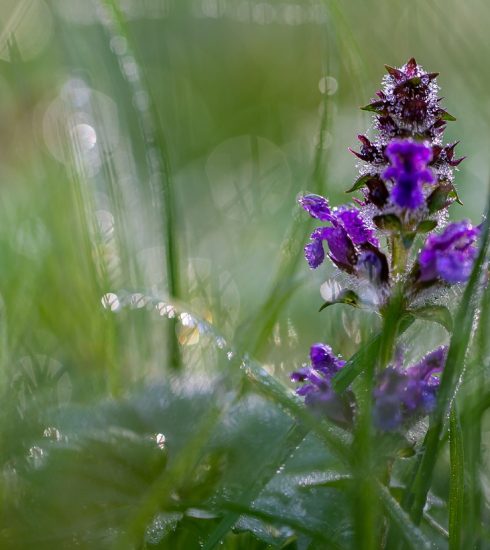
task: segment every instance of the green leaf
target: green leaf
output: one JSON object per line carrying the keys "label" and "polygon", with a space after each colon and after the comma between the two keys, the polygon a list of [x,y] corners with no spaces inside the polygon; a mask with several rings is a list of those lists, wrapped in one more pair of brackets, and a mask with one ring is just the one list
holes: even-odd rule
{"label": "green leaf", "polygon": [[447,196],[455,200],[458,204],[462,205],[464,204],[461,200],[459,196],[455,187],[453,186],[451,190]]}
{"label": "green leaf", "polygon": [[449,195],[453,187],[451,184],[442,184],[437,187],[429,196],[427,199],[427,206],[431,214],[436,212],[447,206],[448,202]]}
{"label": "green leaf", "polygon": [[402,224],[400,220],[396,215],[392,214],[386,214],[382,215],[374,216],[373,220],[374,224],[381,230],[394,231],[401,231],[402,227]]}
{"label": "green leaf", "polygon": [[456,121],[456,118],[445,110],[440,110],[439,113],[439,118],[446,121]]}
{"label": "green leaf", "polygon": [[402,536],[409,547],[414,550],[430,550],[432,546],[431,542],[427,539],[420,529],[413,523],[408,515],[405,511],[390,493],[388,489],[378,481],[376,484],[376,490],[384,508],[386,514]]}
{"label": "green leaf", "polygon": [[346,191],[346,193],[351,193],[365,186],[367,183],[373,176],[369,174],[366,174],[357,179],[351,188]]}
{"label": "green leaf", "polygon": [[424,220],[419,223],[416,229],[416,232],[421,233],[426,233],[436,228],[438,224],[437,220]]}
{"label": "green leaf", "polygon": [[429,305],[418,308],[409,310],[408,312],[415,317],[423,320],[430,321],[438,323],[444,327],[448,332],[452,332],[453,322],[452,317],[450,312],[447,307],[439,305]]}
{"label": "green leaf", "polygon": [[364,111],[373,112],[378,113],[380,110],[380,106],[378,106],[375,104],[369,104],[367,105],[360,108],[360,109]]}
{"label": "green leaf", "polygon": [[461,547],[461,539],[464,505],[464,463],[463,436],[455,405],[453,404],[450,415],[449,430],[450,472],[449,505],[449,550],[459,550]]}
{"label": "green leaf", "polygon": [[353,290],[347,289],[341,292],[337,298],[331,301],[327,301],[320,307],[319,312],[320,312],[331,305],[336,304],[346,304],[350,305],[354,307],[359,307],[360,300],[357,294]]}

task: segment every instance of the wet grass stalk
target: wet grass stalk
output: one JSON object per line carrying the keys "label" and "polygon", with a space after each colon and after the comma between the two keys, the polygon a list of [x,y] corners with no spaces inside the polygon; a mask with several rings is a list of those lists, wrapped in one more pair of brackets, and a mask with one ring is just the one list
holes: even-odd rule
{"label": "wet grass stalk", "polygon": [[[151,163],[156,161],[148,159],[150,189],[153,197],[152,204],[158,217],[157,224],[161,227],[165,249],[165,264],[167,289],[169,298],[179,300],[181,296],[182,275],[180,268],[177,220],[177,207],[175,195],[173,177],[166,139],[163,132],[162,124],[151,89],[145,81],[144,76],[139,76],[139,83],[148,99],[150,118],[144,116],[140,117],[142,132],[148,155],[152,151],[157,151],[158,168],[154,169]],[[122,36],[126,40],[136,60],[137,55],[126,19],[117,1],[113,0],[102,0],[102,4],[108,9],[111,16],[111,22],[106,25],[111,38]],[[180,348],[176,331],[176,321],[171,319],[167,325],[167,341],[169,366],[178,370],[182,365]],[[134,88],[134,83],[130,81],[127,86]]]}

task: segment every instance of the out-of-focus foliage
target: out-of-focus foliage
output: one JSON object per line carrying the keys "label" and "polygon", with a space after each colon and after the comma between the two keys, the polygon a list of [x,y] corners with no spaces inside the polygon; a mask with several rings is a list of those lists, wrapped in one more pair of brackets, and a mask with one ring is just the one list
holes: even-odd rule
{"label": "out-of-focus foliage", "polygon": [[[374,95],[384,64],[401,65],[411,56],[430,71],[439,71],[447,109],[459,119],[447,131],[461,138],[460,152],[468,156],[455,179],[464,204],[457,214],[478,221],[483,209],[488,168],[490,104],[487,99],[490,8],[486,2],[351,0],[1,0],[0,5],[0,329],[0,548],[116,548],[209,549],[220,546],[229,549],[355,548],[352,515],[357,496],[349,434],[309,416],[293,396],[287,375],[304,361],[311,342],[330,341],[348,359],[380,328],[377,318],[339,304],[317,313],[332,282],[329,271],[309,272],[301,256],[310,226],[296,206],[296,196],[305,190],[327,193],[333,205],[342,203],[355,177],[354,159],[346,150],[369,125],[369,115],[356,109]],[[458,410],[463,434],[465,503],[460,547],[488,546],[487,457],[480,449],[487,435],[488,299],[485,295],[470,352]],[[403,437],[377,440],[376,456],[404,455],[392,465],[398,484],[379,492],[379,512],[390,520],[383,539],[394,548],[401,537],[414,549],[431,541],[438,549],[447,547],[448,455],[445,431],[421,527],[412,524],[398,503],[420,451],[419,433],[408,434],[416,455]],[[447,336],[444,329],[419,319],[403,334],[408,355],[416,359]]]}

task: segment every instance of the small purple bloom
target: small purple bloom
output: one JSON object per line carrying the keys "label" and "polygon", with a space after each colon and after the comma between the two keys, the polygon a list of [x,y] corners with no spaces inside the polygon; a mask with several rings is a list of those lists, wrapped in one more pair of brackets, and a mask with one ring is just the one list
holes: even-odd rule
{"label": "small purple bloom", "polygon": [[439,278],[450,284],[466,282],[470,276],[476,254],[475,244],[480,232],[479,228],[472,226],[469,221],[466,220],[449,224],[441,235],[429,235],[419,256],[420,274],[419,278],[420,282],[428,282]]}
{"label": "small purple bloom", "polygon": [[413,420],[418,416],[429,414],[434,408],[436,401],[436,395],[440,380],[438,375],[443,369],[447,355],[447,347],[442,346],[426,355],[420,362],[404,370],[400,365],[388,367],[379,375],[377,385],[374,391],[374,408],[373,412],[375,425],[383,431],[390,431],[396,429],[405,421]]}
{"label": "small purple bloom", "polygon": [[352,419],[352,411],[350,405],[345,396],[341,396],[332,390],[330,382],[333,375],[345,365],[344,361],[334,354],[329,345],[318,343],[311,346],[310,353],[311,365],[305,366],[291,374],[291,381],[304,384],[296,390],[297,395],[304,397],[306,405],[312,410],[341,424],[349,423]]}
{"label": "small purple bloom", "polygon": [[325,253],[323,246],[323,241],[327,241],[329,248],[329,257],[338,267],[352,273],[358,256],[357,246],[379,246],[379,242],[374,233],[373,229],[369,227],[357,209],[345,206],[339,208],[335,211],[331,211],[326,199],[318,195],[305,195],[299,201],[301,205],[312,217],[328,222],[332,225],[320,227],[314,230],[310,237],[311,241],[305,247],[305,256],[310,267],[315,269],[324,261]]}
{"label": "small purple bloom", "polygon": [[391,165],[384,171],[382,175],[385,180],[393,179],[395,183],[391,192],[391,196],[394,203],[400,207],[412,210],[421,206],[424,201],[424,197],[422,187],[423,183],[434,183],[435,179],[433,173],[427,166],[432,159],[432,148],[421,143],[410,140],[394,140],[387,147],[385,153],[390,161]]}
{"label": "small purple bloom", "polygon": [[316,229],[311,235],[311,240],[327,241],[330,251],[329,257],[337,265],[345,269],[350,270],[356,261],[357,253],[353,243],[346,231],[342,226],[338,225],[333,227],[321,227]]}
{"label": "small purple bloom", "polygon": [[312,217],[324,221],[330,221],[332,217],[330,207],[327,199],[319,195],[312,194],[308,194],[301,197],[298,202]]}

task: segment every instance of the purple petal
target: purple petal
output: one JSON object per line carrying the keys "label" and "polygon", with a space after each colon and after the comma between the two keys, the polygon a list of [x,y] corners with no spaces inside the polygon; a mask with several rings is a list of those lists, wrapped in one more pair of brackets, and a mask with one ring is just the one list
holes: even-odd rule
{"label": "purple petal", "polygon": [[331,259],[342,266],[348,267],[354,265],[356,261],[357,255],[355,248],[345,229],[339,225],[335,227],[324,227],[316,229],[311,236],[312,239],[319,239],[326,240],[329,246]]}
{"label": "purple petal", "polygon": [[314,239],[305,246],[304,250],[306,259],[311,269],[315,269],[323,262],[325,255],[321,239]]}
{"label": "purple petal", "polygon": [[327,199],[319,195],[312,194],[308,194],[301,197],[298,202],[313,218],[319,219],[323,221],[331,221],[331,211]]}
{"label": "purple petal", "polygon": [[451,284],[468,281],[476,254],[475,244],[480,232],[479,227],[474,227],[467,221],[460,221],[447,226],[442,234],[434,234],[428,237],[419,256],[420,273],[419,280],[423,282],[431,281],[439,278]]}
{"label": "purple petal", "polygon": [[340,221],[353,243],[359,245],[369,243],[375,246],[379,246],[379,242],[375,236],[373,230],[367,226],[359,211],[359,210],[351,208],[344,208],[336,212],[336,216]]}

